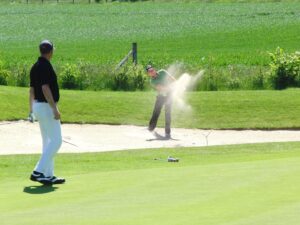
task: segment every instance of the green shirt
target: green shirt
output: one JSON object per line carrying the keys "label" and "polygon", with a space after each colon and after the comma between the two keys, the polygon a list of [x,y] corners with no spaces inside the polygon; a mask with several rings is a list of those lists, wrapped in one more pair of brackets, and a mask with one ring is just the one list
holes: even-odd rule
{"label": "green shirt", "polygon": [[155,78],[151,78],[150,81],[151,85],[155,86],[160,85],[164,86],[168,85],[169,81],[168,83],[168,75],[167,71],[163,70],[159,70],[157,73],[157,76]]}

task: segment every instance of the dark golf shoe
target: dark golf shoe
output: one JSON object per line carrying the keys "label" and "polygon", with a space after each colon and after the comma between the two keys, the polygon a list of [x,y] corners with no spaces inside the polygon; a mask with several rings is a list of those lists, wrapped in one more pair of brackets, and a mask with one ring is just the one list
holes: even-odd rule
{"label": "dark golf shoe", "polygon": [[30,180],[41,183],[45,185],[52,185],[52,182],[49,177],[47,177],[42,173],[35,171],[34,170],[30,177]]}
{"label": "dark golf shoe", "polygon": [[63,178],[58,178],[54,176],[50,178],[50,180],[52,183],[53,184],[61,184],[65,183],[66,180]]}
{"label": "dark golf shoe", "polygon": [[168,139],[172,139],[170,134],[165,134],[165,139],[170,140]]}

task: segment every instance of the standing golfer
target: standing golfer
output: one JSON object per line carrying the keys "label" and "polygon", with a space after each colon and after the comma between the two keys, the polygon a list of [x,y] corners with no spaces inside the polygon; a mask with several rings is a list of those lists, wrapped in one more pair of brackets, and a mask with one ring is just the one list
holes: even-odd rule
{"label": "standing golfer", "polygon": [[154,132],[154,130],[157,124],[158,119],[162,108],[164,104],[165,108],[165,138],[170,140],[171,136],[171,115],[172,97],[171,86],[170,84],[174,82],[175,78],[166,71],[165,70],[161,70],[157,71],[150,65],[149,64],[146,68],[147,73],[150,77],[150,82],[153,87],[157,90],[158,94],[156,99],[155,106],[153,112],[152,117],[149,123],[149,127],[148,128],[150,132]]}
{"label": "standing golfer", "polygon": [[30,73],[30,116],[32,112],[39,122],[42,139],[42,144],[43,144],[41,157],[31,175],[30,179],[47,185],[64,183],[66,179],[54,177],[54,156],[58,151],[62,143],[61,127],[60,122],[60,113],[57,106],[60,97],[56,74],[50,62],[53,55],[54,46],[49,40],[44,40],[39,44],[40,56],[37,61],[32,67]]}

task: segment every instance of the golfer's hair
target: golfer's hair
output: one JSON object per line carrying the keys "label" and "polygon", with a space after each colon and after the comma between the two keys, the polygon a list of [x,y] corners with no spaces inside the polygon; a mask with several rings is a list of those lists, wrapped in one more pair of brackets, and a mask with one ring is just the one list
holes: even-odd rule
{"label": "golfer's hair", "polygon": [[47,54],[53,51],[53,46],[52,42],[48,41],[49,40],[44,40],[44,42],[43,40],[39,46],[40,53],[43,54],[41,55]]}
{"label": "golfer's hair", "polygon": [[39,48],[41,55],[43,55],[48,54],[54,50],[50,48],[44,48],[41,46],[40,45],[40,50]]}

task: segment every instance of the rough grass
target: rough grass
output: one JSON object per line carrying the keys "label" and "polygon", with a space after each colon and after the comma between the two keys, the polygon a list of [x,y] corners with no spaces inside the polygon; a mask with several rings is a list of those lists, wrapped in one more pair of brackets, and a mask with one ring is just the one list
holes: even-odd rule
{"label": "rough grass", "polygon": [[[227,129],[277,129],[279,128],[300,129],[300,119],[299,115],[300,107],[299,89],[289,89],[284,91],[231,91],[209,92],[192,92],[187,94],[187,102],[191,105],[193,110],[191,112],[179,110],[174,105],[173,116],[173,127]],[[93,123],[116,124],[131,124],[147,126],[152,112],[156,94],[153,92],[102,92],[80,91],[61,91],[61,101],[59,105],[62,116],[62,121],[69,123]],[[1,109],[0,120],[15,120],[27,118],[28,113],[28,88],[20,88],[0,86],[0,107]],[[161,126],[163,123],[164,114],[162,112],[160,123]]]}
{"label": "rough grass", "polygon": [[[44,38],[50,39],[55,43],[56,49],[53,63],[58,74],[62,74],[67,63],[78,65],[85,65],[84,70],[80,70],[81,75],[92,81],[85,89],[94,90],[113,89],[109,80],[103,79],[106,75],[113,74],[114,68],[129,51],[133,42],[138,42],[138,61],[142,66],[150,63],[159,68],[178,62],[185,64],[188,72],[194,72],[204,68],[214,77],[225,76],[228,82],[224,85],[213,84],[218,88],[200,87],[199,90],[266,89],[265,85],[257,84],[256,80],[266,73],[270,61],[268,52],[272,52],[279,46],[289,53],[299,50],[300,24],[300,1],[291,1],[271,2],[260,3],[254,0],[247,3],[236,3],[246,1],[224,1],[155,2],[149,1],[132,4],[115,2],[111,4],[57,4],[53,1],[46,1],[51,4],[1,4],[0,11],[1,29],[0,46],[0,64],[4,63],[4,69],[8,69],[12,74],[8,80],[9,85],[24,86],[24,76],[28,75],[30,67],[37,57],[38,53],[37,45]],[[43,20],[43,27],[39,22]],[[203,2],[216,2],[207,4]]]}
{"label": "rough grass", "polygon": [[[0,156],[1,179],[0,188],[0,219],[3,224],[15,225],[33,225],[42,223],[46,225],[57,224],[68,224],[145,225],[159,224],[164,225],[209,225],[262,225],[297,224],[300,219],[299,215],[300,205],[299,191],[300,185],[298,178],[300,170],[299,161],[300,155],[299,151],[300,143],[268,144],[191,148],[143,150],[93,154],[62,154],[57,157],[56,164],[56,174],[67,177],[67,184],[60,186],[42,187],[35,183],[29,181],[28,177],[39,156],[33,155]],[[180,162],[176,164],[154,160],[154,158],[166,159],[170,155],[180,158]]]}
{"label": "rough grass", "polygon": [[[268,65],[268,58],[267,51],[273,51],[278,45],[290,52],[299,49],[300,4],[296,2],[288,3],[247,3],[243,4],[229,3],[208,4],[190,3],[160,3],[144,2],[135,4],[52,4],[17,4],[1,5],[0,12],[0,28],[1,32],[0,43],[0,56],[12,66],[18,63],[32,63],[37,55],[37,45],[42,39],[47,38],[53,40],[56,46],[55,64],[60,64],[82,60],[97,64],[111,64],[116,65],[128,52],[132,42],[137,41],[139,50],[139,62],[144,64],[150,61],[160,66],[179,61],[198,67],[209,64],[216,66],[221,66],[233,64],[256,65]],[[43,20],[43,27],[39,22]]]}

